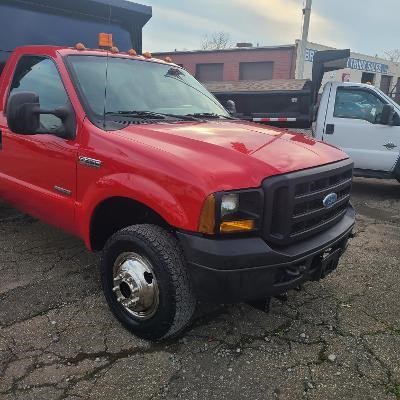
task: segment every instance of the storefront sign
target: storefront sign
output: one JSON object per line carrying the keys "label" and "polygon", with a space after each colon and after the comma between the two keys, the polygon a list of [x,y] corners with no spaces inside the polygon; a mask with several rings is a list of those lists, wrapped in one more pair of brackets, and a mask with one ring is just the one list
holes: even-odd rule
{"label": "storefront sign", "polygon": [[357,70],[365,71],[374,73],[387,74],[389,69],[388,65],[383,64],[369,61],[351,58],[349,58],[347,63],[347,67],[352,69]]}
{"label": "storefront sign", "polygon": [[[389,70],[389,66],[385,64],[373,62],[365,60],[357,59],[353,58],[349,58],[347,64],[347,68],[374,73],[384,74],[388,74]],[[317,50],[311,49],[306,49],[305,57],[305,61],[313,62],[315,53],[317,52]]]}

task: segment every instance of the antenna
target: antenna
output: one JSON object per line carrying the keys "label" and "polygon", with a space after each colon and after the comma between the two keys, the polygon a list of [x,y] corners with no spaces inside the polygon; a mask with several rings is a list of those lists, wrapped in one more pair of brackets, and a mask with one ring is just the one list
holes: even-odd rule
{"label": "antenna", "polygon": [[[108,77],[109,57],[109,48],[107,47],[106,67],[105,76],[104,95],[104,99],[103,118],[103,127],[105,130],[106,126],[106,115],[107,109],[106,111],[107,99]],[[111,22],[112,12],[111,5],[108,5],[109,9],[108,21],[110,26],[111,26]]]}

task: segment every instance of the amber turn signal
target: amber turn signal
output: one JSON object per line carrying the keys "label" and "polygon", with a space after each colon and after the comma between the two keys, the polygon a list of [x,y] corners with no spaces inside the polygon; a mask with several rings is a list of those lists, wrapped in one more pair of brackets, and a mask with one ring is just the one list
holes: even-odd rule
{"label": "amber turn signal", "polygon": [[198,231],[205,234],[215,234],[215,215],[216,203],[214,195],[209,195],[205,201],[201,212]]}
{"label": "amber turn signal", "polygon": [[243,232],[256,230],[255,229],[255,221],[253,220],[239,220],[235,221],[225,221],[221,223],[220,228],[220,232],[223,233]]}

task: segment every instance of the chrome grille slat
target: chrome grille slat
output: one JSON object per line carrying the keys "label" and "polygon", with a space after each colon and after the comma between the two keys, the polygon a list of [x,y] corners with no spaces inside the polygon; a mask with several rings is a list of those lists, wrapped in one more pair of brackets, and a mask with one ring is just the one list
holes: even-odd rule
{"label": "chrome grille slat", "polygon": [[[344,216],[347,211],[347,207],[346,209],[337,214],[333,217],[325,221],[324,222],[324,223],[320,225],[323,226],[327,225],[333,221],[334,221],[338,220]],[[315,231],[314,230],[314,228],[310,228],[310,229],[294,233],[290,235],[292,239],[293,238],[296,238],[305,234],[306,233]]]}
{"label": "chrome grille slat", "polygon": [[[300,222],[311,217],[317,217],[317,216],[326,214],[327,209],[323,207],[316,209],[309,212],[297,215],[292,216],[292,221],[295,223]],[[339,199],[335,205],[329,210],[333,210],[338,208],[344,204],[349,202],[350,196],[351,195],[347,195]]]}
{"label": "chrome grille slat", "polygon": [[299,203],[304,201],[308,201],[322,197],[330,193],[330,192],[334,192],[339,191],[346,187],[351,186],[352,182],[352,178],[338,184],[334,186],[328,187],[322,190],[313,192],[303,195],[299,196],[295,196],[295,203]]}

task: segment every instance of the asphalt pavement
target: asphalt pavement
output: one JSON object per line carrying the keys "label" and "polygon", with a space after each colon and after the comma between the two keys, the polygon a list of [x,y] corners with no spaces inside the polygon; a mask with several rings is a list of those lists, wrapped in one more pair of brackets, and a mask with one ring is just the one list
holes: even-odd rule
{"label": "asphalt pavement", "polygon": [[241,400],[274,399],[346,399],[385,399],[400,400],[400,184],[394,181],[355,179],[352,200],[358,212],[356,234],[337,271],[321,282],[308,283],[299,291],[289,292],[287,301],[273,299],[269,314],[246,305],[200,305],[193,326],[179,339],[165,343],[152,344],[138,339],[124,330],[109,312],[101,291],[97,266],[98,256],[88,252],[80,241],[21,213],[0,202],[0,400],[94,399],[99,400],[219,399]]}

